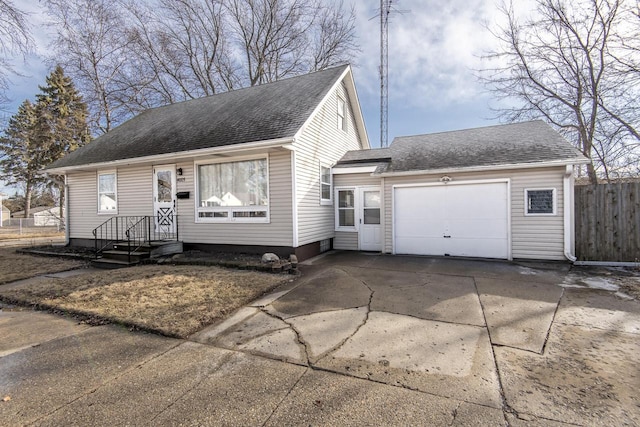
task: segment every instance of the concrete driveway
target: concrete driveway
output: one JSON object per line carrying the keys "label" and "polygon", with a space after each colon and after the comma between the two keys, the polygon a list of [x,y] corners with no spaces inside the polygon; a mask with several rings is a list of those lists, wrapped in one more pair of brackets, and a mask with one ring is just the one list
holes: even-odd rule
{"label": "concrete driveway", "polygon": [[297,282],[242,309],[221,324],[207,328],[185,341],[138,333],[111,326],[89,327],[50,314],[5,310],[0,311],[0,401],[5,395],[11,399],[0,403],[0,424],[77,425],[383,425],[640,425],[640,412],[638,355],[640,351],[640,303],[612,291],[593,289],[586,285],[607,282],[561,264],[523,264],[483,261],[336,253],[302,267],[304,274]]}

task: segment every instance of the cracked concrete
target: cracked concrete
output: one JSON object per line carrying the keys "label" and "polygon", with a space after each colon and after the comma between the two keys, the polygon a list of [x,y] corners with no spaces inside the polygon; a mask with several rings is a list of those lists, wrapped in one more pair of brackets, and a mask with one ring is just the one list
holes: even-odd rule
{"label": "cracked concrete", "polygon": [[303,277],[237,311],[230,317],[193,335],[187,342],[105,326],[90,328],[51,316],[42,320],[33,312],[33,323],[0,310],[0,397],[11,396],[10,402],[0,402],[0,419],[9,424],[73,425],[112,424],[261,425],[604,425],[640,424],[637,362],[640,315],[639,301],[619,299],[614,293],[600,290],[561,288],[568,270],[560,264],[521,264],[465,260],[344,254],[327,256],[303,268]]}

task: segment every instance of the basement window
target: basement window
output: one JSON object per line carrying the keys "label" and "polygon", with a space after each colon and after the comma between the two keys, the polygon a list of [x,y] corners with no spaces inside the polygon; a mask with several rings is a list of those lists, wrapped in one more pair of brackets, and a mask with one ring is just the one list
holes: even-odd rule
{"label": "basement window", "polygon": [[550,189],[525,189],[525,208],[526,206],[525,215],[555,215],[556,211],[556,190],[552,188]]}

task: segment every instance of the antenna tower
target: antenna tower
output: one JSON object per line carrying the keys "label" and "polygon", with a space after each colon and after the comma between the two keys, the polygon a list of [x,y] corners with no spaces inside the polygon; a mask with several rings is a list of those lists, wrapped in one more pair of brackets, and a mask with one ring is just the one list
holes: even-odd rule
{"label": "antenna tower", "polygon": [[380,147],[387,147],[388,143],[388,25],[389,15],[391,11],[391,0],[380,0],[380,88]]}
{"label": "antenna tower", "polygon": [[380,77],[380,147],[388,147],[388,31],[389,15],[393,12],[403,13],[410,12],[409,10],[399,10],[391,6],[394,0],[380,0],[380,67],[379,71]]}

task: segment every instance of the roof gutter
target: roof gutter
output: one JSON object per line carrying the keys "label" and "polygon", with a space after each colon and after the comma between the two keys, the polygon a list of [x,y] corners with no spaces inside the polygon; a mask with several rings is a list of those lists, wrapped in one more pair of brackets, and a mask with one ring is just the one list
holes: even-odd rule
{"label": "roof gutter", "polygon": [[454,168],[447,168],[424,170],[393,172],[384,172],[374,175],[378,176],[389,177],[400,176],[423,175],[430,175],[443,173],[478,172],[501,170],[538,168],[545,167],[554,167],[570,165],[579,165],[589,163],[589,159],[569,159],[553,161],[533,163],[518,163],[512,164],[490,165],[466,167]]}
{"label": "roof gutter", "polygon": [[218,154],[237,153],[248,150],[263,149],[286,146],[294,142],[293,136],[284,138],[237,144],[193,150],[161,154],[157,155],[131,158],[117,160],[106,162],[93,163],[64,167],[45,169],[43,172],[47,174],[63,174],[70,171],[79,170],[105,168],[110,168],[123,165],[132,165],[144,163],[149,163],[164,162],[168,160],[175,162],[177,158],[202,157]]}
{"label": "roof gutter", "polygon": [[564,218],[563,222],[564,234],[564,255],[570,262],[574,262],[578,259],[573,255],[572,250],[573,235],[572,231],[573,217],[573,191],[572,181],[574,169],[573,170],[573,165],[566,165],[565,173],[563,179],[563,193],[564,201],[563,206]]}

